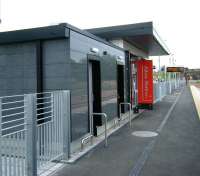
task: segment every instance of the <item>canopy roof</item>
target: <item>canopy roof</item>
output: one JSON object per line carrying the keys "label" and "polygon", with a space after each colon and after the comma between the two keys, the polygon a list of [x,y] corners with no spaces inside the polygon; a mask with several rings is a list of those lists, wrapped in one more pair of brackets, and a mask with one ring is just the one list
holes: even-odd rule
{"label": "canopy roof", "polygon": [[151,22],[147,22],[143,23],[140,23],[125,25],[107,27],[88,29],[86,30],[93,34],[103,38],[109,40],[120,38],[126,41],[140,49],[141,49],[146,52],[150,56],[168,55],[170,54],[169,50],[162,40],[153,27],[153,23]]}

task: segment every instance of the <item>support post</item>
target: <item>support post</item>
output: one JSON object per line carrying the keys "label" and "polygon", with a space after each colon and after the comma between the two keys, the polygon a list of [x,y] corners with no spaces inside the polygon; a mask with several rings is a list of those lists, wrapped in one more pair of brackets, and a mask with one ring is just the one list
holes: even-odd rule
{"label": "support post", "polygon": [[63,128],[62,126],[63,130],[63,151],[64,157],[63,155],[63,160],[68,160],[70,156],[70,112],[71,114],[70,109],[70,92],[68,91],[62,91],[59,95],[59,96],[63,96],[62,99],[62,103],[61,107],[62,111],[62,120],[63,124],[62,122]]}
{"label": "support post", "polygon": [[36,176],[37,174],[37,157],[36,138],[36,121],[37,117],[36,113],[36,95],[34,94],[27,94],[25,95],[24,95],[25,113],[26,132],[26,158],[25,156],[26,164],[26,169],[25,171],[27,176]]}

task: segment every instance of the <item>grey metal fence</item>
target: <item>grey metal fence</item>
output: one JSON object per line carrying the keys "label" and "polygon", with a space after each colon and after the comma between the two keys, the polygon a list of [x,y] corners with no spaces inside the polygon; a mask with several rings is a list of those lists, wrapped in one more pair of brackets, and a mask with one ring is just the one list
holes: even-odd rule
{"label": "grey metal fence", "polygon": [[169,94],[170,94],[174,91],[184,86],[185,85],[185,81],[183,80],[169,80],[171,81],[162,82],[158,82],[154,83],[154,102],[156,102],[162,100],[162,98]]}
{"label": "grey metal fence", "polygon": [[5,176],[32,176],[39,175],[52,166],[57,161],[63,159],[68,159],[70,151],[70,95],[69,91],[56,91],[54,92],[36,94],[31,94],[12,96],[0,97],[0,175]]}

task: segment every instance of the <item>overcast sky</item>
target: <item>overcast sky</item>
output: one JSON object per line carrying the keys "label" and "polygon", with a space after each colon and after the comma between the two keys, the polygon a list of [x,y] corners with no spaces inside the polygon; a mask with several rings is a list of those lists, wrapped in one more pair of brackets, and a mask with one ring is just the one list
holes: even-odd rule
{"label": "overcast sky", "polygon": [[[2,23],[0,26],[0,31],[32,27],[41,26],[63,22],[66,22],[82,29],[87,28],[99,27],[134,23],[141,22],[153,21],[155,27],[160,36],[165,42],[174,56],[177,65],[183,65],[192,68],[200,68],[200,56],[198,53],[200,50],[200,4],[197,0],[132,0],[58,0],[1,0],[1,11]],[[169,63],[169,57],[161,57],[161,65]]]}

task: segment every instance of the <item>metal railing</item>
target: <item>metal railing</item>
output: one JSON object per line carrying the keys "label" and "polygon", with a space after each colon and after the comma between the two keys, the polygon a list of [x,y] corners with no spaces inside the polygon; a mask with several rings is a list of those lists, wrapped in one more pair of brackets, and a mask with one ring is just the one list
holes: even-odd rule
{"label": "metal railing", "polygon": [[169,80],[171,81],[161,82],[154,83],[154,102],[159,101],[161,101],[163,97],[167,96],[165,95],[173,94],[171,93],[178,89],[184,86],[185,85],[185,81],[183,80]]}
{"label": "metal railing", "polygon": [[26,126],[26,122],[24,116],[25,112],[24,111],[25,107],[24,98],[23,96],[17,96],[19,95],[15,96],[9,96],[0,98],[0,175],[10,176],[13,175],[20,176],[18,175],[23,176],[27,175],[26,172],[26,164],[25,160],[27,148],[26,143],[26,135],[27,131]]}
{"label": "metal railing", "polygon": [[103,113],[92,113],[92,117],[94,117],[94,115],[99,116],[104,118],[104,125],[105,129],[104,133],[105,137],[105,146],[106,148],[108,144],[107,135],[107,122],[108,118],[107,120],[107,114]]}
{"label": "metal railing", "polygon": [[119,124],[122,119],[122,114],[121,109],[122,105],[128,105],[129,107],[129,126],[131,127],[132,126],[131,121],[131,109],[132,111],[131,107],[131,103],[126,102],[120,103],[119,106],[119,116],[120,114],[119,120]]}
{"label": "metal railing", "polygon": [[108,121],[107,116],[107,114],[103,113],[92,113],[90,117],[90,135],[89,135],[85,137],[81,140],[81,149],[83,152],[84,146],[84,145],[89,139],[92,146],[93,142],[93,136],[94,138],[93,131],[93,121],[94,115],[102,117],[104,117],[104,125],[105,129],[104,133],[105,137],[105,144],[106,148],[108,144],[107,135],[107,119]]}
{"label": "metal railing", "polygon": [[69,143],[70,129],[70,96],[69,91],[54,91],[56,92],[20,95],[14,96],[0,97],[0,175],[5,176],[32,176],[39,175],[50,168],[54,164],[54,160],[68,159],[70,151]]}
{"label": "metal railing", "polygon": [[81,140],[81,151],[83,151],[84,147],[84,145],[86,142],[87,141],[90,139],[90,142],[92,146],[93,144],[93,137],[95,137],[91,134],[85,137]]}

